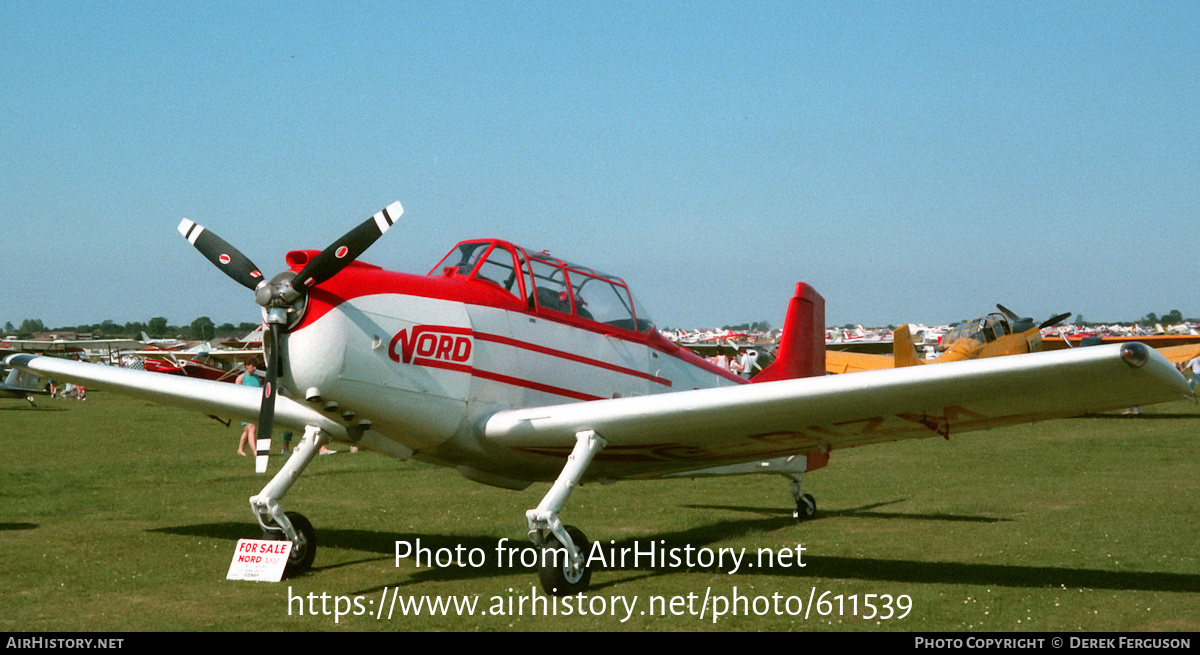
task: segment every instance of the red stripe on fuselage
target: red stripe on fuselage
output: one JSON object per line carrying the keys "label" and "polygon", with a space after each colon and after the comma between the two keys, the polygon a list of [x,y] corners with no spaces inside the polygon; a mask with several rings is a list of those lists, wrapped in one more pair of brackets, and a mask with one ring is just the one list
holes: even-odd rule
{"label": "red stripe on fuselage", "polygon": [[602,397],[564,389],[498,373],[476,369],[470,366],[426,358],[415,358],[412,364],[458,372],[493,381],[583,401],[600,400]]}
{"label": "red stripe on fuselage", "polygon": [[648,373],[573,354],[502,336],[476,332],[474,336],[481,340],[506,345],[572,361],[651,381],[668,387],[672,386],[671,381]]}

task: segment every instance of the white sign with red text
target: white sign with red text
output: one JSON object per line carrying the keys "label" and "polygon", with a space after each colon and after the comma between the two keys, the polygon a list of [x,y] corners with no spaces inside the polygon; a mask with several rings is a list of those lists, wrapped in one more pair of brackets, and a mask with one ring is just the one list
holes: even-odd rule
{"label": "white sign with red text", "polygon": [[227,576],[227,580],[241,580],[279,582],[282,578],[292,545],[291,541],[276,541],[245,539],[239,539]]}

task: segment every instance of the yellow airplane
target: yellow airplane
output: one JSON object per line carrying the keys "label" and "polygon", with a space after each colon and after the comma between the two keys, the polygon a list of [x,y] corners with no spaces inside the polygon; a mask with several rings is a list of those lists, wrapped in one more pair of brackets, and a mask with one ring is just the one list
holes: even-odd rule
{"label": "yellow airplane", "polygon": [[[826,350],[826,368],[828,373],[840,374],[852,372],[1028,353],[1042,350],[1042,329],[1056,325],[1072,314],[1066,313],[1052,317],[1035,327],[1031,318],[1019,317],[1003,306],[998,304],[1001,313],[994,313],[956,326],[943,337],[937,348],[939,356],[932,360],[926,360],[919,355],[912,341],[908,324],[902,325],[893,332],[893,355],[883,355]],[[1139,341],[1153,347],[1168,360],[1179,365],[1200,356],[1200,343],[1178,344],[1178,339],[1156,343],[1153,336],[1147,337],[1105,338],[1109,341]]]}
{"label": "yellow airplane", "polygon": [[835,351],[826,351],[826,367],[828,373],[842,373],[885,368],[894,368],[931,363],[939,363],[1036,352],[1041,349],[1041,330],[1056,325],[1070,316],[1069,312],[1054,316],[1039,325],[1035,325],[1032,318],[1020,317],[1001,305],[996,305],[1001,311],[956,326],[944,336],[937,347],[938,357],[930,361],[921,358],[912,342],[908,324],[903,324],[893,332],[893,356]]}

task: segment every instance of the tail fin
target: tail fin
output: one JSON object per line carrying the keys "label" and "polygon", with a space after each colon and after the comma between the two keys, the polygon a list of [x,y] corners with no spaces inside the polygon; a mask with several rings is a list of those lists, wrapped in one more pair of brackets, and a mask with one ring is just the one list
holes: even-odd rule
{"label": "tail fin", "polygon": [[825,318],[825,300],[815,289],[806,283],[799,283],[789,305],[775,361],[754,378],[753,382],[764,382],[825,375],[825,344],[824,340]]}
{"label": "tail fin", "polygon": [[898,327],[893,334],[893,352],[894,366],[899,367],[912,366],[925,363],[919,356],[911,339],[909,325],[906,323]]}

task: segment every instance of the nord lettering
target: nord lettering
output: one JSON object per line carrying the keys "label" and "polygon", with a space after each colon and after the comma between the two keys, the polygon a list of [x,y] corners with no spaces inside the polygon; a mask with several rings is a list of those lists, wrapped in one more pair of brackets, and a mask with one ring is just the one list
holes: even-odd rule
{"label": "nord lettering", "polygon": [[395,362],[407,364],[413,363],[414,357],[418,358],[460,363],[468,361],[471,356],[473,345],[470,329],[446,326],[427,326],[423,325],[399,331],[391,340],[388,353],[390,358]]}

